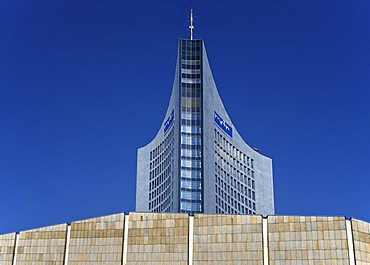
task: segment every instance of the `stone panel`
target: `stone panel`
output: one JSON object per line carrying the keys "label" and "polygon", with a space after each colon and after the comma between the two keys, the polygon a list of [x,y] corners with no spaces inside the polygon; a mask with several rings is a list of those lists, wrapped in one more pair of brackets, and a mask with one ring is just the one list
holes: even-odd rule
{"label": "stone panel", "polygon": [[128,242],[127,259],[127,264],[181,264],[185,265],[188,264],[188,235],[189,219],[187,214],[161,213],[130,213],[129,216]]}
{"label": "stone panel", "polygon": [[255,215],[211,215],[203,214],[194,216],[194,264],[246,264],[250,261],[250,264],[259,265],[263,265],[262,221],[262,217]]}
{"label": "stone panel", "polygon": [[354,247],[356,260],[356,265],[369,265],[370,263],[370,223],[367,223],[359,220],[353,219],[351,219],[353,234]]}
{"label": "stone panel", "polygon": [[10,234],[6,234],[0,235],[0,264],[3,265],[12,265],[12,262],[14,253],[15,239],[16,233],[8,233]]}
{"label": "stone panel", "polygon": [[71,225],[71,230],[68,260],[68,265],[81,265],[96,264],[121,265],[123,246],[124,213],[111,215],[74,222]]}
{"label": "stone panel", "polygon": [[49,226],[32,230],[22,231],[19,234],[19,239],[17,253],[17,265],[63,265],[66,239],[67,224],[61,224],[59,225]]}
{"label": "stone panel", "polygon": [[[188,264],[189,218],[188,214],[164,213],[130,213],[128,223],[127,255],[123,255],[124,235],[124,224],[125,214],[118,214],[85,220],[72,223],[69,244],[69,260],[68,265],[81,265],[94,264],[121,265],[123,256],[127,258],[126,264]],[[335,265],[349,265],[349,249],[347,241],[346,221],[344,217],[288,216],[269,216],[267,220],[268,224],[268,252],[270,265]],[[194,218],[193,237],[193,264],[263,264],[263,249],[262,216],[253,215],[196,214]],[[64,261],[67,232],[67,224],[63,224],[19,232],[18,236],[17,265],[62,265]],[[370,265],[370,224],[356,219],[351,219],[354,250],[356,265]],[[16,233],[0,235],[0,265],[13,265],[13,260]]]}
{"label": "stone panel", "polygon": [[311,264],[316,265],[326,264],[349,265],[348,248],[345,221],[345,217],[325,217],[303,216],[268,216],[268,232],[270,265],[291,264]]}

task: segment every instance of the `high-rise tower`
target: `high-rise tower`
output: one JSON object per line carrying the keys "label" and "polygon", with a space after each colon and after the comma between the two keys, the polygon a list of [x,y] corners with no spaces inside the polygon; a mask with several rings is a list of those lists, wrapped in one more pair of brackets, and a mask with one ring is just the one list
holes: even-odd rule
{"label": "high-rise tower", "polygon": [[166,114],[161,127],[154,139],[147,145],[138,149],[136,203],[136,211],[165,212],[220,213],[264,214],[274,214],[273,184],[272,175],[272,160],[247,145],[237,131],[226,111],[217,90],[210,68],[203,40],[194,40],[192,18],[191,14],[190,39],[180,39],[178,45],[178,52],[175,76],[172,92]]}

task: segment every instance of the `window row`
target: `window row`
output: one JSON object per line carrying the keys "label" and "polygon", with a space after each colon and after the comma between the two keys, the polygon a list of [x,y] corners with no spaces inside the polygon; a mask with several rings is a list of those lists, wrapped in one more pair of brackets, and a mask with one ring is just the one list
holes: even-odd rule
{"label": "window row", "polygon": [[181,151],[181,156],[183,157],[187,157],[200,158],[201,156],[201,150],[199,149],[186,149],[182,148]]}
{"label": "window row", "polygon": [[186,90],[195,89],[200,91],[201,89],[201,84],[199,83],[191,83],[193,84],[186,83],[182,83],[181,86],[182,89],[188,89]]}
{"label": "window row", "polygon": [[157,189],[169,176],[173,175],[173,171],[172,167],[168,167],[168,168],[159,174],[157,175],[151,174],[150,176],[149,187],[149,191],[151,191]]}
{"label": "window row", "polygon": [[164,150],[168,148],[169,145],[173,142],[174,134],[173,128],[171,128],[171,130],[167,135],[165,139],[160,143],[158,147],[157,147],[153,150],[150,153],[150,160],[153,160],[163,153]]}
{"label": "window row", "polygon": [[149,202],[149,211],[153,211],[154,208],[158,208],[158,206],[162,206],[163,208],[167,208],[173,201],[173,193],[172,189],[169,189],[156,198],[150,201]]}
{"label": "window row", "polygon": [[196,126],[182,125],[181,128],[181,132],[186,133],[201,133],[201,128],[200,126]]}
{"label": "window row", "polygon": [[181,194],[181,199],[190,200],[202,200],[202,197],[200,192],[196,192],[182,191]]}
{"label": "window row", "polygon": [[189,62],[191,63],[187,62],[182,62],[181,68],[184,69],[189,69],[194,70],[201,69],[201,65],[199,64],[200,62],[195,63]]}
{"label": "window row", "polygon": [[195,160],[181,159],[181,167],[194,168],[199,168],[200,170],[201,166],[201,161],[199,160]]}
{"label": "window row", "polygon": [[200,60],[201,58],[201,56],[199,55],[182,55],[182,59],[189,60]]}
{"label": "window row", "polygon": [[181,113],[181,117],[182,119],[191,120],[200,120],[201,118],[201,113],[186,112],[182,111]]}
{"label": "window row", "polygon": [[187,73],[182,73],[181,76],[182,78],[195,79],[199,79],[201,78],[201,74]]}
{"label": "window row", "polygon": [[202,45],[202,41],[200,40],[195,41],[193,40],[183,39],[182,41],[181,39],[182,48],[184,49],[191,50],[189,49],[200,48]]}
{"label": "window row", "polygon": [[218,146],[225,151],[226,154],[234,159],[234,158],[241,163],[243,163],[248,166],[250,166],[253,170],[254,166],[254,160],[250,157],[245,154],[234,146],[229,141],[226,137],[223,136],[223,133],[219,132],[216,128],[214,131],[215,142],[218,143]]}
{"label": "window row", "polygon": [[182,134],[181,137],[181,144],[192,145],[201,145],[201,136],[199,135],[186,135]]}
{"label": "window row", "polygon": [[247,190],[252,190],[254,193],[255,187],[255,182],[253,179],[249,178],[244,178],[243,180],[235,178],[230,175],[226,173],[221,169],[222,170],[216,170],[216,175],[219,176],[219,180],[221,180],[217,183],[222,187],[230,186],[232,188],[244,194],[249,194]]}
{"label": "window row", "polygon": [[199,79],[183,78],[181,80],[182,83],[189,84],[199,84],[201,83],[201,79],[199,77]]}
{"label": "window row", "polygon": [[215,153],[215,161],[222,170],[224,172],[219,172],[217,173],[223,176],[227,174],[233,176],[242,182],[246,182],[246,179],[249,178],[255,179],[254,171],[249,170],[245,169],[242,171],[234,167],[230,164],[223,158],[219,155],[220,154]]}
{"label": "window row", "polygon": [[201,108],[199,107],[189,106],[191,107],[182,106],[181,109],[181,111],[188,112],[201,112]]}
{"label": "window row", "polygon": [[[197,68],[193,68],[196,69],[200,69],[201,62],[198,58],[198,60],[192,59],[183,59],[181,60],[182,66],[182,68],[189,69],[193,69],[191,68],[187,68],[186,65],[189,66],[189,65],[193,66],[194,65],[199,67]],[[183,67],[184,66],[186,67]]]}
{"label": "window row", "polygon": [[228,199],[229,204],[230,203],[229,199],[239,202],[248,206],[255,202],[255,192],[250,189],[246,189],[245,191],[241,192],[236,190],[231,187],[226,185],[227,186],[218,185],[216,182],[216,194],[218,194],[221,198]]}
{"label": "window row", "polygon": [[201,178],[201,171],[199,170],[183,169],[181,171],[181,178],[190,179],[196,179],[200,180]]}
{"label": "window row", "polygon": [[201,70],[199,69],[181,69],[181,73],[188,74],[201,74]]}
{"label": "window row", "polygon": [[182,96],[184,96],[188,94],[201,96],[201,90],[200,88],[186,87],[182,87],[181,92],[182,90]]}
{"label": "window row", "polygon": [[155,199],[159,197],[167,196],[170,192],[170,187],[172,187],[173,183],[174,182],[170,179],[172,178],[167,178],[164,183],[161,183],[161,185],[157,187],[151,192],[149,194],[149,199],[150,201]]}
{"label": "window row", "polygon": [[254,170],[252,169],[248,166],[240,162],[228,154],[227,153],[226,151],[221,148],[220,148],[219,144],[215,142],[215,158],[217,162],[223,166],[229,167],[229,166],[234,168],[234,170],[238,170],[243,172],[249,176],[252,176],[254,179]]}
{"label": "window row", "polygon": [[196,190],[200,190],[202,186],[201,183],[201,181],[190,181],[181,179],[181,188]]}
{"label": "window row", "polygon": [[149,211],[154,212],[171,212],[173,209],[173,198],[172,196],[168,196],[163,202],[159,204],[160,203],[155,204],[154,202],[150,202],[149,207]]}
{"label": "window row", "polygon": [[[149,211],[153,211],[156,209],[167,209],[172,202],[173,200],[173,176],[174,172],[172,171],[166,171],[152,181],[149,182]],[[172,198],[171,200],[169,199]]]}
{"label": "window row", "polygon": [[181,94],[183,97],[192,98],[199,98],[201,95],[200,91],[189,92],[185,92],[183,90]]}
{"label": "window row", "polygon": [[171,147],[172,148],[169,154],[167,154],[167,156],[163,158],[162,157],[158,158],[157,158],[152,162],[150,162],[150,170],[156,170],[156,173],[154,174],[157,174],[157,172],[160,172],[164,170],[165,167],[166,169],[168,165],[172,163],[171,162],[173,163],[173,159],[174,155],[173,156],[174,149]]}
{"label": "window row", "polygon": [[201,124],[201,120],[191,120],[181,119],[181,125],[194,126],[196,126],[200,128]]}
{"label": "window row", "polygon": [[201,51],[201,43],[197,42],[194,42],[190,43],[182,43],[182,52],[188,51],[186,52],[195,51]]}
{"label": "window row", "polygon": [[[229,206],[225,207],[226,209],[221,208],[220,206],[216,205],[216,214],[238,214],[238,212],[234,209]],[[257,213],[249,209],[243,208],[242,209],[242,214],[255,214]]]}
{"label": "window row", "polygon": [[199,48],[187,47],[187,49],[183,49],[182,52],[182,56],[187,56],[191,55],[196,56],[200,56],[201,54],[201,49]]}
{"label": "window row", "polygon": [[201,212],[202,210],[201,203],[194,203],[184,202],[180,202],[181,212]]}
{"label": "window row", "polygon": [[233,198],[229,196],[224,193],[221,193],[221,195],[216,193],[215,200],[216,198],[216,205],[226,213],[231,214],[235,213],[242,214],[247,214],[245,213],[251,214],[255,214],[256,212],[256,205],[253,201],[249,201],[246,203],[241,202],[233,199]]}
{"label": "window row", "polygon": [[199,97],[183,97],[182,95],[181,100],[181,107],[192,108],[196,108],[200,109],[202,105],[201,98]]}

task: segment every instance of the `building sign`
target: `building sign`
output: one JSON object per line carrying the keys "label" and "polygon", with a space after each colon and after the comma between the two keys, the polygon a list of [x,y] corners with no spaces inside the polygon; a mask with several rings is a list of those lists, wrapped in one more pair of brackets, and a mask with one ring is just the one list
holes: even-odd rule
{"label": "building sign", "polygon": [[226,121],[224,121],[214,110],[214,120],[217,125],[229,136],[232,138],[233,137],[232,128],[232,127],[227,124]]}
{"label": "building sign", "polygon": [[174,111],[173,109],[170,115],[166,120],[163,125],[164,129],[164,133],[166,133],[173,123],[174,119]]}

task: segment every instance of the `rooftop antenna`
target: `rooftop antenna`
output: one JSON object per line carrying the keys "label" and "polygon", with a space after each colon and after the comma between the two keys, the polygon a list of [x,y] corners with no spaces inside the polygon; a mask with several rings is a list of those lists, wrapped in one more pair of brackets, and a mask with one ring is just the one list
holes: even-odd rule
{"label": "rooftop antenna", "polygon": [[189,25],[190,33],[190,40],[193,40],[194,29],[193,20],[193,11],[191,8],[190,15],[190,27]]}

